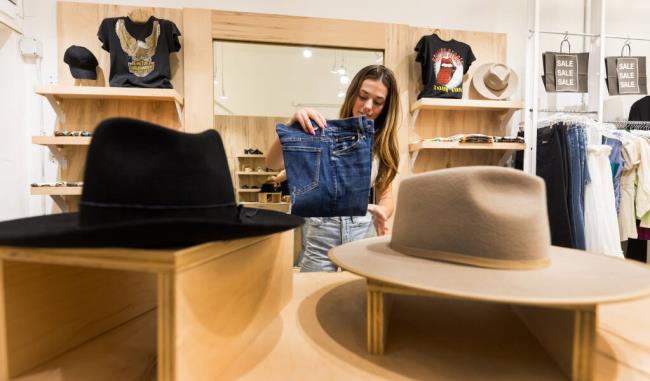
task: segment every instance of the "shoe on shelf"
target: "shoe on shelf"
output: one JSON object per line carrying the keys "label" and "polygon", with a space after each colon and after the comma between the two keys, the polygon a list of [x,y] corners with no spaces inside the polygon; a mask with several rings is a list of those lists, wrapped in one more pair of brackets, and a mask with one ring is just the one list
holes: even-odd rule
{"label": "shoe on shelf", "polygon": [[252,168],[251,167],[245,166],[243,169],[244,172],[252,172]]}
{"label": "shoe on shelf", "polygon": [[251,151],[251,154],[259,155],[261,155],[264,153],[261,150],[257,149],[251,149],[252,153]]}
{"label": "shoe on shelf", "polygon": [[242,184],[241,189],[249,189],[249,186],[247,185],[243,185]]}

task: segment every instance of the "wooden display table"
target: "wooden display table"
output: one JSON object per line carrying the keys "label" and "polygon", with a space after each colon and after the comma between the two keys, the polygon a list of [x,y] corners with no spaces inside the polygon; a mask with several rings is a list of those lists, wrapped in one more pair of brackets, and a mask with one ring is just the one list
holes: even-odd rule
{"label": "wooden display table", "polygon": [[0,247],[0,278],[2,286],[0,297],[0,380],[193,380],[211,380],[274,319],[292,296],[292,231],[279,234],[236,240],[210,243],[176,250],[94,249],[64,249]]}
{"label": "wooden display table", "polygon": [[[447,380],[566,380],[561,369],[546,353],[535,337],[509,305],[415,296],[394,295],[391,315],[390,344],[383,356],[371,355],[366,348],[366,279],[347,272],[333,273],[295,273],[293,298],[284,310],[232,364],[215,379],[232,380]],[[600,307],[594,364],[594,381],[646,380],[650,377],[650,303],[650,298]]]}

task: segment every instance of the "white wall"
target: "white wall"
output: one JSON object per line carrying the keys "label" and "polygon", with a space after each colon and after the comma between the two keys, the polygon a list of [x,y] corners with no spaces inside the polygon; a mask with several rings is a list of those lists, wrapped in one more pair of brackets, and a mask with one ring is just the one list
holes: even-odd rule
{"label": "white wall", "polygon": [[0,115],[2,119],[0,123],[0,220],[25,216],[28,212],[29,196],[25,193],[28,188],[29,160],[29,138],[25,99],[26,88],[24,84],[27,76],[26,69],[18,52],[18,41],[20,37],[16,32],[0,26],[0,86],[2,97],[0,104]]}

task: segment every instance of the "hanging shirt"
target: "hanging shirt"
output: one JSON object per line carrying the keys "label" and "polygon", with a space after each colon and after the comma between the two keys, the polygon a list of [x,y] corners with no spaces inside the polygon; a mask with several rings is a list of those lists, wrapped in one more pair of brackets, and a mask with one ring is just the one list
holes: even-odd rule
{"label": "hanging shirt", "polygon": [[633,121],[650,121],[650,96],[646,96],[636,101],[631,107],[629,114],[628,120]]}
{"label": "hanging shirt", "polygon": [[618,218],[619,222],[619,231],[621,241],[625,241],[630,238],[637,239],[635,203],[635,181],[640,160],[640,151],[639,144],[643,144],[638,138],[631,135],[624,135],[619,133],[623,143],[622,152],[624,162],[621,174],[620,183],[621,198]]}
{"label": "hanging shirt", "polygon": [[109,85],[115,87],[172,88],[170,63],[169,54],[180,50],[181,46],[178,38],[181,34],[175,24],[169,20],[159,19],[152,16],[146,23],[135,23],[127,17],[106,18],[102,21],[97,35],[102,44],[102,48],[110,53],[110,66]]}
{"label": "hanging shirt", "polygon": [[615,205],[615,200],[612,175],[608,157],[611,151],[611,147],[604,145],[591,146],[587,150],[587,158],[590,176],[592,181],[585,188],[584,202],[585,206],[585,230],[586,248],[589,252],[609,255],[623,258],[619,235]]}
{"label": "hanging shirt", "polygon": [[462,93],[463,75],[466,74],[471,64],[476,60],[470,46],[462,42],[457,41],[453,39],[448,41],[442,40],[438,35],[435,34],[422,37],[416,46],[415,51],[417,52],[416,61],[421,63],[422,69],[422,82],[424,86],[417,99],[424,97],[453,98],[462,98]]}

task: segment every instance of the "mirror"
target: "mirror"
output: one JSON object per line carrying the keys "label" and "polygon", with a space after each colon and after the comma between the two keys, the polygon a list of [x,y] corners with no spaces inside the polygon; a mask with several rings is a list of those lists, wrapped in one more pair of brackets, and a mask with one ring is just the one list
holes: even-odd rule
{"label": "mirror", "polygon": [[288,117],[296,110],[306,107],[317,109],[327,118],[336,119],[349,82],[360,69],[370,64],[382,64],[384,59],[382,51],[358,50],[279,45],[272,44],[214,41],[214,83],[215,115],[229,115],[279,117]]}

